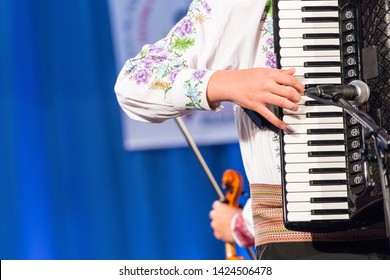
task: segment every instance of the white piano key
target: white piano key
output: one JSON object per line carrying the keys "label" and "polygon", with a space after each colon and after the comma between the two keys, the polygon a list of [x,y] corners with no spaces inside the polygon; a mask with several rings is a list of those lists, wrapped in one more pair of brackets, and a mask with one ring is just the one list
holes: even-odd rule
{"label": "white piano key", "polygon": [[[299,67],[304,67],[304,63],[307,62],[314,62],[312,61],[319,62],[341,62],[340,55],[337,56],[331,57],[305,57],[304,59],[300,57],[285,57],[280,59],[280,63],[282,67],[282,68]],[[328,67],[324,67],[325,70]]]}
{"label": "white piano key", "polygon": [[340,117],[336,117],[318,118],[307,118],[306,115],[284,115],[282,119],[287,125],[296,124],[317,124],[321,125],[335,123],[342,123],[344,122],[344,118]]}
{"label": "white piano key", "polygon": [[291,10],[300,9],[303,7],[312,7],[327,6],[338,7],[338,2],[337,0],[325,1],[299,1],[283,0],[279,0],[278,3],[278,8],[281,10],[286,10],[284,9]]}
{"label": "white piano key", "polygon": [[306,144],[286,144],[283,149],[285,153],[306,153],[310,152],[329,151],[345,151],[345,145],[338,145],[318,146],[309,146]]}
{"label": "white piano key", "polygon": [[314,84],[314,85],[323,84],[341,84],[342,82],[341,77],[335,78],[305,78],[302,76],[295,76],[301,83],[309,85]]}
{"label": "white piano key", "polygon": [[291,10],[281,9],[283,10],[279,10],[278,14],[279,18],[288,19],[301,19],[305,17],[339,17],[339,15],[338,11],[302,11],[301,9],[297,9]]}
{"label": "white piano key", "polygon": [[302,22],[302,19],[280,19],[279,22],[279,28],[293,29],[296,28],[339,28],[339,23],[338,21],[334,22],[319,22],[321,21],[315,22]]}
{"label": "white piano key", "polygon": [[[340,66],[338,67],[295,67],[295,75],[303,76],[304,74],[309,73],[341,73],[341,68]],[[285,67],[284,69],[286,69]]]}
{"label": "white piano key", "polygon": [[340,162],[320,163],[300,163],[286,164],[284,167],[285,172],[288,173],[300,172],[301,173],[308,173],[310,169],[327,168],[346,168],[346,162],[344,161],[345,162]]}
{"label": "white piano key", "polygon": [[318,57],[316,56],[324,57],[329,56],[331,57],[340,55],[340,50],[318,50],[312,51],[314,50],[307,51],[309,50],[303,50],[303,48],[301,47],[293,47],[289,48],[284,48],[280,49],[280,53],[279,51],[281,57],[302,57],[303,59],[306,57]]}
{"label": "white piano key", "polygon": [[309,141],[313,141],[334,140],[344,140],[346,135],[342,134],[329,134],[317,135],[299,134],[295,134],[291,133],[293,134],[284,134],[283,136],[283,140],[285,144],[287,144],[292,143],[290,144],[305,143],[305,144]]}
{"label": "white piano key", "polygon": [[327,124],[319,127],[319,126],[312,125],[308,124],[295,124],[289,125],[289,127],[293,132],[294,130],[294,134],[307,134],[308,129],[344,129],[344,124],[342,123],[337,123],[335,124]]}
{"label": "white piano key", "polygon": [[299,173],[286,173],[285,178],[286,182],[291,183],[300,182],[304,182],[312,180],[345,180],[348,178],[347,177],[346,173],[340,173],[320,174]]}
{"label": "white piano key", "polygon": [[342,108],[330,105],[310,106],[300,105],[302,106],[298,106],[298,110],[296,111],[292,111],[287,109],[283,109],[283,114],[286,115],[296,115],[305,114],[311,112],[325,113],[328,112],[343,112],[343,110]]}
{"label": "white piano key", "polygon": [[285,154],[284,159],[285,163],[299,163],[304,162],[308,163],[335,162],[345,162],[345,156],[331,157],[310,157],[306,154]]}
{"label": "white piano key", "polygon": [[348,208],[348,204],[347,202],[329,203],[316,203],[302,202],[299,202],[295,203],[288,203],[286,209],[290,212],[299,212],[303,211],[320,210],[327,210],[342,209],[347,210]]}
{"label": "white piano key", "polygon": [[287,202],[309,202],[313,198],[347,198],[348,196],[348,192],[346,191],[330,191],[328,192],[312,192],[292,193],[288,193],[286,194],[286,198]]}
{"label": "white piano key", "polygon": [[281,38],[279,42],[280,47],[284,48],[287,47],[301,47],[307,45],[317,45],[315,46],[322,45],[340,45],[340,40],[336,38],[330,39],[310,39],[290,38]]}
{"label": "white piano key", "polygon": [[321,215],[313,215],[309,212],[289,212],[287,215],[287,220],[291,222],[296,222],[303,221],[301,222],[316,220],[349,220],[349,215],[347,214],[341,214]]}
{"label": "white piano key", "polygon": [[296,182],[292,183],[286,183],[285,186],[286,191],[291,193],[292,192],[311,192],[316,191],[320,192],[339,191],[347,191],[348,189],[347,185],[326,185],[312,186],[307,182]]}
{"label": "white piano key", "polygon": [[335,34],[340,34],[340,31],[338,27],[330,28],[318,28],[312,27],[314,28],[293,28],[295,29],[287,28],[282,28],[278,31],[280,38],[303,38],[303,34],[322,34],[326,33]]}

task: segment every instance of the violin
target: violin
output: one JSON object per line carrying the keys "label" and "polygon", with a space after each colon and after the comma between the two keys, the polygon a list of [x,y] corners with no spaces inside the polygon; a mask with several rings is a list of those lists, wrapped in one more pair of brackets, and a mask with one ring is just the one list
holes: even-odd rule
{"label": "violin", "polygon": [[[242,193],[243,189],[243,179],[241,175],[236,171],[229,169],[224,172],[222,179],[222,184],[227,193],[224,195],[220,187],[217,183],[214,177],[204,159],[198,148],[192,138],[188,130],[183,121],[180,117],[176,117],[175,120],[193,151],[198,159],[216,192],[219,197],[219,200],[228,203],[228,205],[239,208],[239,199]],[[244,260],[245,258],[237,255],[234,243],[225,243],[225,251],[227,260]],[[252,259],[256,258],[254,253],[251,247],[248,247],[247,250]]]}
{"label": "violin", "polygon": [[[243,179],[240,173],[236,171],[231,169],[227,169],[223,174],[222,179],[222,187],[226,190],[225,198],[224,202],[228,205],[239,209],[239,199],[243,191]],[[244,257],[237,255],[234,243],[227,242],[225,245],[225,252],[227,260],[244,260]]]}

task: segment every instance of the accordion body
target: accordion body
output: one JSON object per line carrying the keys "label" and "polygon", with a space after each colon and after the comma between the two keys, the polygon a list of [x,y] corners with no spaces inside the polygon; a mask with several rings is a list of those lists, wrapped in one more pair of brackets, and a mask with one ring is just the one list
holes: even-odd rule
{"label": "accordion body", "polygon": [[[383,221],[383,197],[377,156],[374,142],[367,134],[365,128],[342,108],[336,106],[320,104],[315,100],[303,97],[297,113],[280,109],[280,117],[291,127],[292,133],[280,132],[282,185],[284,222],[287,229],[303,231],[334,231],[365,227],[376,222]],[[356,80],[362,81],[368,85],[370,92],[369,100],[358,108],[371,116],[377,124],[387,131],[390,130],[390,0],[384,0],[304,0],[300,1],[288,0],[273,0],[275,47],[278,68],[296,68],[296,75],[307,88],[322,85],[346,85]]]}

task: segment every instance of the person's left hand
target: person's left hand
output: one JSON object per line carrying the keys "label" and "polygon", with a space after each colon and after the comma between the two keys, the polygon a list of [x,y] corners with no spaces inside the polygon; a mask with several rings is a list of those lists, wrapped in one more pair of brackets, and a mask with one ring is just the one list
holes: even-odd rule
{"label": "person's left hand", "polygon": [[218,239],[227,242],[231,243],[235,242],[232,234],[231,227],[231,222],[234,216],[242,211],[242,209],[233,207],[219,201],[215,201],[212,205],[212,209],[209,213],[209,217],[211,218],[211,227],[214,231],[214,236]]}

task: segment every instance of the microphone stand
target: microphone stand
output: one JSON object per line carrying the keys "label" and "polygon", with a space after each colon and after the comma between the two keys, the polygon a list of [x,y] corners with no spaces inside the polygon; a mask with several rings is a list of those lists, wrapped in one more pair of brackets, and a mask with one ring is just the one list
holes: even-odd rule
{"label": "microphone stand", "polygon": [[340,104],[348,114],[357,119],[362,126],[368,131],[369,135],[373,138],[375,145],[375,149],[377,157],[381,180],[381,184],[383,196],[384,216],[386,225],[386,229],[387,237],[390,237],[390,188],[389,184],[390,180],[390,136],[384,129],[377,125],[373,119],[369,115],[362,111],[360,112],[353,108],[349,102],[342,98],[342,95],[338,93],[334,93],[332,98],[333,102]]}

